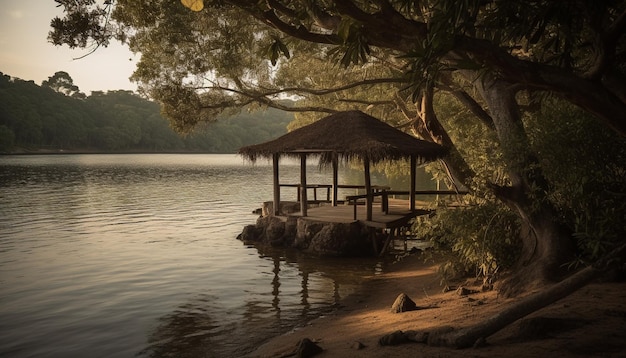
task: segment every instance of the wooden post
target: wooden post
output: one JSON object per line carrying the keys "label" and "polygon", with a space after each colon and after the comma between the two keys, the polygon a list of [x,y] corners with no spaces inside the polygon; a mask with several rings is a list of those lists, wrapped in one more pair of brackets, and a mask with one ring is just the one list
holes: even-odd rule
{"label": "wooden post", "polygon": [[338,186],[338,154],[335,152],[333,152],[332,164],[333,176],[332,191],[333,189],[332,198],[332,206],[337,206]]}
{"label": "wooden post", "polygon": [[276,152],[273,156],[273,212],[274,216],[280,215],[280,193],[279,172],[279,159],[280,155]]}
{"label": "wooden post", "polygon": [[363,158],[364,162],[365,182],[365,189],[367,197],[366,198],[366,205],[367,209],[366,220],[371,222],[372,218],[372,211],[373,199],[371,189],[370,166],[369,158]]}
{"label": "wooden post", "polygon": [[415,155],[411,155],[410,160],[410,175],[411,179],[410,186],[410,211],[413,212],[415,211],[415,207],[416,193],[415,195],[416,187],[416,167],[417,169],[416,161],[416,157]]}
{"label": "wooden post", "polygon": [[301,182],[301,188],[300,192],[301,196],[300,204],[301,214],[303,217],[307,217],[307,211],[308,207],[307,200],[307,191],[306,168],[306,154],[302,152],[301,157],[301,166],[300,170]]}

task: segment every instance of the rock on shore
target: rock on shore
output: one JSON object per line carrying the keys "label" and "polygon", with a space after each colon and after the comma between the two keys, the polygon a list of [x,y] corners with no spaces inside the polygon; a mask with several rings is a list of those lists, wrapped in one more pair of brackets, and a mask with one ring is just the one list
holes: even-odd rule
{"label": "rock on shore", "polygon": [[356,221],[347,223],[335,223],[315,221],[305,217],[289,216],[278,216],[268,215],[268,209],[266,204],[255,225],[247,225],[237,238],[246,243],[258,243],[281,247],[287,247],[296,248],[307,252],[324,256],[366,256],[374,254],[368,228]]}

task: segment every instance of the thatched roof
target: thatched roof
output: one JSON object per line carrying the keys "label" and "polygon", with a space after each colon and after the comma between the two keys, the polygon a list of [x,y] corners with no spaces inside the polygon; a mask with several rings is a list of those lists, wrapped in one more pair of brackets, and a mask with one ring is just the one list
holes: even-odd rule
{"label": "thatched roof", "polygon": [[273,154],[290,155],[297,155],[301,153],[322,154],[322,162],[328,162],[331,157],[328,153],[336,153],[343,159],[357,158],[362,159],[367,158],[373,163],[388,160],[394,160],[408,157],[415,155],[420,162],[428,162],[444,156],[447,152],[446,148],[434,143],[428,142],[418,139],[360,111],[347,111],[333,114],[323,118],[307,126],[297,129],[274,140],[259,144],[240,148],[239,154],[253,161],[260,157],[271,158]]}

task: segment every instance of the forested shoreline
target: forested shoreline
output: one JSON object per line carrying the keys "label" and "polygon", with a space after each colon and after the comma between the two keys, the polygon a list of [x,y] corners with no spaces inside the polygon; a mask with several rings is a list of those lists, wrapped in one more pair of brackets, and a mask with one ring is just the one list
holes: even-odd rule
{"label": "forested shoreline", "polygon": [[71,77],[63,72],[58,72],[41,85],[0,73],[0,153],[11,154],[82,153],[235,153],[239,147],[269,140],[285,133],[287,124],[293,120],[292,114],[272,109],[253,111],[242,109],[240,113],[200,126],[186,136],[176,133],[162,115],[158,104],[143,98],[131,91],[122,90],[105,92],[95,91],[89,96],[84,95],[72,82]]}

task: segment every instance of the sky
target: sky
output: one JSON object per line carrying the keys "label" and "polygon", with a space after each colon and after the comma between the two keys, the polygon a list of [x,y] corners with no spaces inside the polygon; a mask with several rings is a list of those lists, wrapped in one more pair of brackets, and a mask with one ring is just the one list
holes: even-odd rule
{"label": "sky", "polygon": [[126,90],[136,90],[136,85],[129,80],[134,70],[139,57],[130,52],[128,48],[114,41],[106,48],[100,48],[94,53],[82,59],[73,60],[89,52],[83,49],[70,50],[67,46],[57,47],[47,41],[51,18],[58,16],[63,17],[62,9],[56,7],[54,0],[0,0],[0,73],[25,80],[32,80],[39,85],[60,70],[69,74],[81,92],[90,95],[91,91]]}

